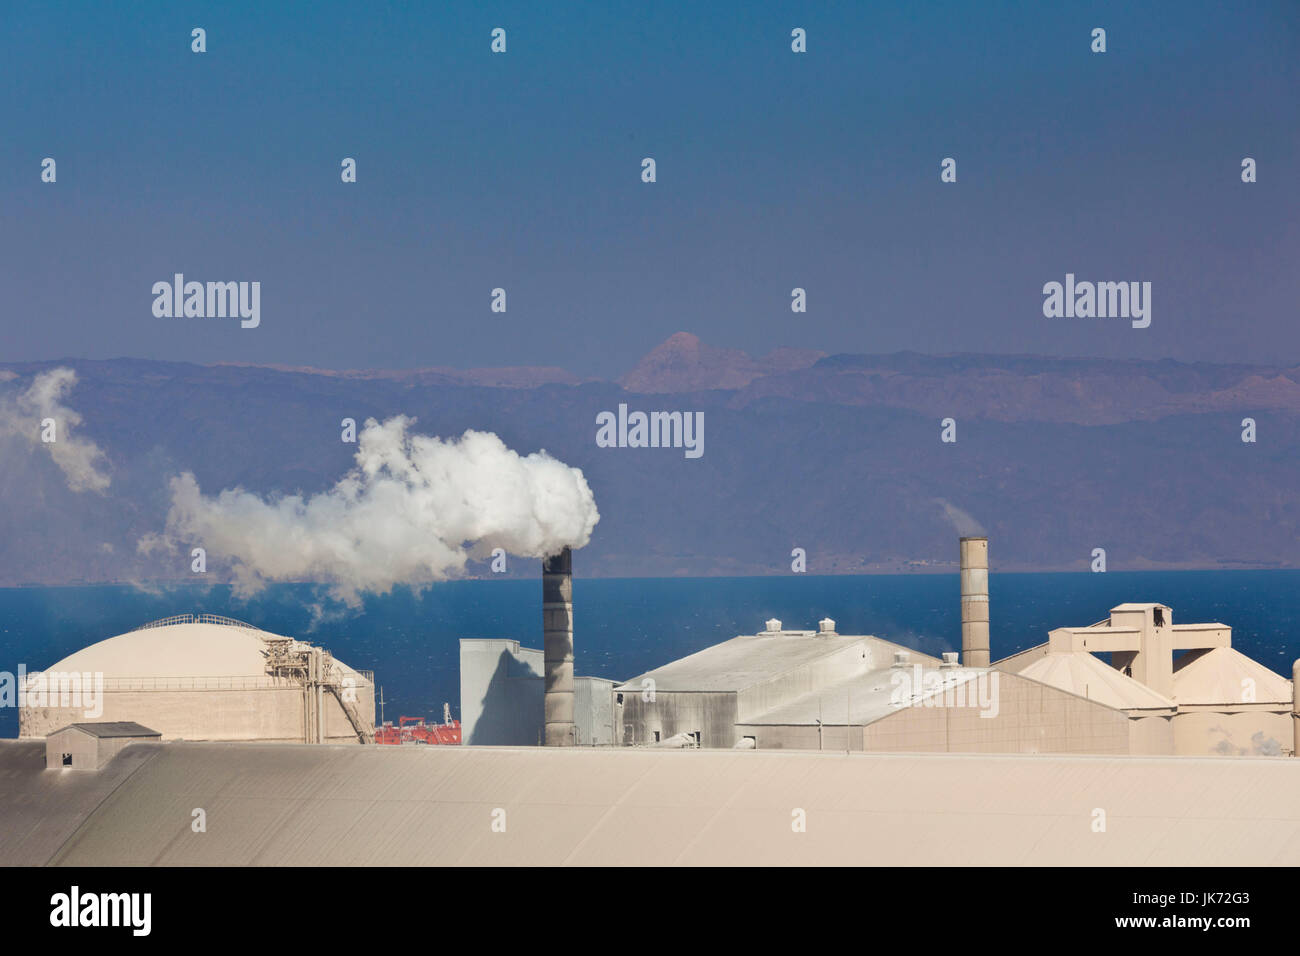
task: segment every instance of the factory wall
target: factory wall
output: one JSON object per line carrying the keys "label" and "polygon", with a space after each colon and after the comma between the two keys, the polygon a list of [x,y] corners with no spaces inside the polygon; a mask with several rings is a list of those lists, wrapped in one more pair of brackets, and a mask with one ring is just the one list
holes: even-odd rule
{"label": "factory wall", "polygon": [[[518,641],[507,639],[462,639],[460,643],[461,740],[467,745],[490,746],[539,746],[543,731],[544,650],[521,647]],[[593,677],[574,677],[574,709],[577,744],[583,746],[613,744],[615,723],[611,690],[616,682]]]}
{"label": "factory wall", "polygon": [[616,682],[604,679],[589,677],[575,677],[575,720],[577,732],[577,746],[594,746],[611,745],[616,742],[612,690]]}
{"label": "factory wall", "polygon": [[462,741],[468,745],[491,745],[538,746],[542,724],[543,670],[543,650],[523,647],[514,639],[463,639],[460,643],[460,680]]}
{"label": "factory wall", "polygon": [[[990,706],[985,717],[979,706],[956,707],[913,705],[861,727],[850,728],[849,748],[877,752],[1056,753],[1125,754],[1130,752],[1130,722],[1124,713],[1013,674],[1001,673],[998,678],[996,714]],[[816,725],[763,725],[742,723],[736,728],[739,736],[755,736],[757,749],[819,749]],[[844,726],[825,726],[821,744],[823,750],[843,750],[845,745]]]}
{"label": "factory wall", "polygon": [[[842,725],[824,725],[820,731],[816,725],[754,725],[738,724],[736,728],[737,739],[749,737],[755,740],[755,749],[770,750],[791,750],[837,752],[846,752],[846,728]],[[853,752],[862,752],[864,748],[864,726],[847,727],[847,749]]]}
{"label": "factory wall", "polygon": [[732,748],[738,740],[737,716],[737,694],[733,692],[675,692],[657,691],[651,701],[644,700],[645,693],[634,689],[618,692],[615,698],[614,713],[616,724],[622,731],[620,742],[625,745],[643,745],[665,740],[680,733],[701,735],[701,746],[707,748]]}
{"label": "factory wall", "polygon": [[936,707],[912,706],[867,727],[866,745],[869,750],[892,751],[920,750],[916,743],[926,743],[926,750],[972,753],[1062,753],[1127,754],[1130,746],[1129,720],[1123,712],[1010,673],[1001,673],[998,680],[996,716],[985,717],[979,707]]}
{"label": "factory wall", "polygon": [[69,728],[61,731],[52,731],[47,737],[47,769],[58,769],[62,767],[61,755],[67,753],[72,761],[68,766],[74,770],[96,770],[106,762],[100,759],[100,742],[97,738]]}
{"label": "factory wall", "polygon": [[[104,691],[102,714],[90,719],[82,707],[28,707],[20,711],[20,737],[43,737],[71,723],[88,721],[133,721],[159,731],[164,740],[303,742],[304,736],[304,692],[298,684],[235,690],[162,690]],[[346,714],[332,694],[325,692],[326,743],[359,743]],[[369,719],[373,729],[374,689],[370,683],[360,682],[354,687],[361,720]]]}
{"label": "factory wall", "polygon": [[1128,753],[1136,755],[1168,755],[1176,753],[1173,726],[1173,717],[1165,715],[1144,717],[1129,717],[1130,740]]}
{"label": "factory wall", "polygon": [[1174,752],[1180,755],[1232,755],[1269,756],[1292,755],[1294,748],[1292,719],[1289,708],[1285,711],[1254,710],[1250,711],[1226,712],[1196,710],[1179,712],[1173,719]]}

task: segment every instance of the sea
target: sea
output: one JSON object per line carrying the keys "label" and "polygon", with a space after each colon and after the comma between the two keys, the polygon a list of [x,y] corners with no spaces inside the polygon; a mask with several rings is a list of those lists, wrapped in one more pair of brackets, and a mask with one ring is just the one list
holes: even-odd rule
{"label": "sea", "polygon": [[[355,609],[331,601],[325,588],[303,584],[271,585],[250,599],[236,598],[226,586],[195,586],[142,590],[131,585],[0,589],[0,671],[41,670],[85,646],[167,616],[186,612],[219,614],[324,646],[354,669],[372,670],[383,693],[385,720],[405,716],[441,718],[445,701],[459,717],[458,642],[461,638],[508,637],[530,647],[542,647],[541,580],[456,580],[367,598]],[[623,680],[739,634],[760,632],[768,618],[779,618],[786,629],[815,629],[820,618],[831,617],[841,634],[871,634],[935,655],[961,646],[958,575],[791,576],[783,577],[574,579],[575,663],[578,674]],[[1233,627],[1233,646],[1287,678],[1300,651],[1300,570],[990,574],[991,649],[994,660],[1045,641],[1050,628],[1088,625],[1106,618],[1111,607],[1124,602],[1158,602],[1172,607],[1174,623],[1218,621]],[[0,706],[0,738],[18,735],[16,708]]]}

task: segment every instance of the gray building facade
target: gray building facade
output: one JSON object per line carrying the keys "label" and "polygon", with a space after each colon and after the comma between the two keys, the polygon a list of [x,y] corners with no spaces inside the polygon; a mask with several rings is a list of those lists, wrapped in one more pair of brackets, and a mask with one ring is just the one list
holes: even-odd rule
{"label": "gray building facade", "polygon": [[[544,653],[542,649],[522,647],[518,641],[510,639],[461,639],[460,644],[460,676],[462,741],[464,745],[495,746],[538,746],[544,741]],[[574,677],[574,745],[595,746],[614,744],[613,688],[616,682],[599,678]]]}

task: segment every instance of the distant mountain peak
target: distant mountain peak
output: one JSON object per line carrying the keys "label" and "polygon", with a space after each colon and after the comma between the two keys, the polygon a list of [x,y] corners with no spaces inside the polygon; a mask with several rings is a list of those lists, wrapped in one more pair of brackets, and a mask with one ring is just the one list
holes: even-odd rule
{"label": "distant mountain peak", "polygon": [[696,334],[680,330],[645,355],[634,368],[619,379],[619,384],[630,391],[646,393],[659,393],[722,389],[741,389],[756,379],[769,374],[806,368],[825,356],[825,352],[781,347],[757,360],[742,350],[713,347],[703,343]]}

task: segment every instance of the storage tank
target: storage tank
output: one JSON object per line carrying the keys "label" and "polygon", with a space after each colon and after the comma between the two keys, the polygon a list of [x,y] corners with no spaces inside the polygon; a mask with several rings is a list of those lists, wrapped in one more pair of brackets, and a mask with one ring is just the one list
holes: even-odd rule
{"label": "storage tank", "polygon": [[161,732],[163,739],[357,743],[374,736],[374,675],[353,669],[318,647],[220,616],[183,614],[95,643],[24,679],[19,715],[20,737],[42,737],[67,725],[87,721],[133,721]]}

